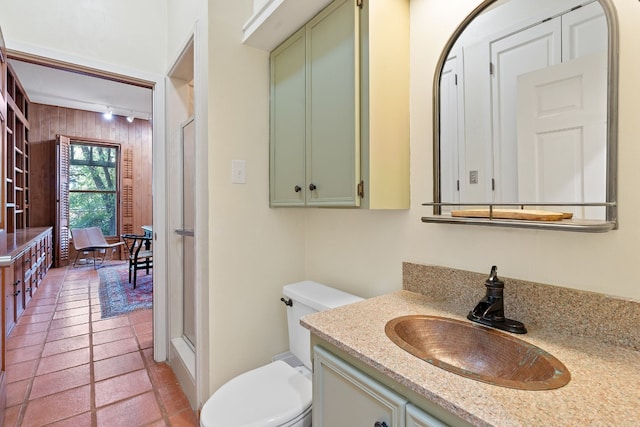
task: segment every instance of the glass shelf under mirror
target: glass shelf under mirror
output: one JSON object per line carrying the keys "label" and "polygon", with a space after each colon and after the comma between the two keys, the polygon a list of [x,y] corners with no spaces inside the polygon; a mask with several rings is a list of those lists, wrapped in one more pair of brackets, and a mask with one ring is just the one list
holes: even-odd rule
{"label": "glass shelf under mirror", "polygon": [[[430,202],[422,205],[434,207],[434,214],[430,216],[423,216],[421,220],[426,223],[440,223],[495,226],[570,231],[589,232],[596,233],[618,229],[617,218],[617,206],[616,202],[590,203],[577,203],[573,204],[561,203],[459,203]],[[573,214],[562,208],[579,208],[602,209],[602,218],[614,218],[614,220],[579,218],[574,218]]]}

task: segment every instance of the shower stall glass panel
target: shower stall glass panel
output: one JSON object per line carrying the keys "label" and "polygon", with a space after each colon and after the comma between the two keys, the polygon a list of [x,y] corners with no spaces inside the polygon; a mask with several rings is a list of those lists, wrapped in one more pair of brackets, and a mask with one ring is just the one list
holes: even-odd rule
{"label": "shower stall glass panel", "polygon": [[195,196],[195,123],[193,119],[184,124],[182,131],[182,207],[182,229],[175,231],[182,236],[183,266],[183,296],[183,338],[195,348],[196,344],[195,313],[195,247],[194,230],[196,201]]}

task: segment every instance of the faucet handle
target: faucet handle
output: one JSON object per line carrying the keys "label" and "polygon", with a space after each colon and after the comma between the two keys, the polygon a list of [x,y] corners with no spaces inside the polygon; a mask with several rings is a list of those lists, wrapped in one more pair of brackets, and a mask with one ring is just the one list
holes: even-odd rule
{"label": "faucet handle", "polygon": [[504,282],[498,278],[497,273],[497,266],[493,265],[491,269],[490,274],[488,278],[485,283],[486,286],[494,288],[504,288]]}

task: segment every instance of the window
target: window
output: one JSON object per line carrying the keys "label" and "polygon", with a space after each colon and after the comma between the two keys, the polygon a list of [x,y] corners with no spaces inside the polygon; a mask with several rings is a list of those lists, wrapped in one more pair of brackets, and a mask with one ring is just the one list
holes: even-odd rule
{"label": "window", "polygon": [[118,146],[80,142],[71,142],[70,149],[69,176],[69,228],[82,228],[96,226],[100,228],[105,236],[113,236],[118,235],[117,229],[118,207],[118,166],[119,150]]}

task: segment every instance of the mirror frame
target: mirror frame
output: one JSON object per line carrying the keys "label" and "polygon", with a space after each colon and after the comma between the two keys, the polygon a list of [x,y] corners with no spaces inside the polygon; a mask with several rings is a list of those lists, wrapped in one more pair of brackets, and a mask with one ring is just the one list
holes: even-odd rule
{"label": "mirror frame", "polygon": [[[500,0],[484,0],[461,22],[445,45],[436,65],[433,84],[433,203],[424,203],[423,206],[433,206],[433,215],[423,217],[422,222],[487,225],[510,227],[546,229],[591,232],[604,232],[618,228],[617,209],[617,168],[618,146],[618,83],[619,31],[617,15],[611,0],[597,0],[603,8],[607,20],[609,37],[608,44],[608,58],[607,129],[606,200],[602,205],[606,210],[605,220],[569,220],[547,222],[522,220],[503,220],[491,218],[469,218],[442,216],[442,206],[464,206],[464,203],[445,203],[441,202],[440,185],[440,80],[446,60],[451,49],[468,24],[485,10],[488,6]],[[506,206],[499,203],[484,203],[491,210],[494,206]],[[516,206],[536,205],[540,207],[540,203],[523,203]],[[568,203],[555,206],[575,206],[580,204]]]}

